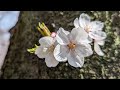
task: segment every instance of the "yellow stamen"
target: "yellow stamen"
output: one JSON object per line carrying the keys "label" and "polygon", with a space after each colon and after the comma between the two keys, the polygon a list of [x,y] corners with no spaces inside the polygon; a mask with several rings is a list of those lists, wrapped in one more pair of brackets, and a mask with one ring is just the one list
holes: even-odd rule
{"label": "yellow stamen", "polygon": [[69,48],[69,49],[73,49],[77,46],[73,43],[71,43],[67,45]]}

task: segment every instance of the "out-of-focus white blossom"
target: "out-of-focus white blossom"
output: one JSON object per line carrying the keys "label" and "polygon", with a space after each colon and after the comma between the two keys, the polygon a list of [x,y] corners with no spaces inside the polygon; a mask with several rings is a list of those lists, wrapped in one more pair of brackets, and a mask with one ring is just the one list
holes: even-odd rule
{"label": "out-of-focus white blossom", "polygon": [[2,66],[6,55],[7,53],[10,41],[9,42],[10,36],[9,30],[15,26],[18,20],[19,15],[20,11],[0,11],[0,70]]}
{"label": "out-of-focus white blossom", "polygon": [[19,15],[20,11],[0,11],[0,31],[6,32],[10,30],[11,28],[15,26],[18,20]]}

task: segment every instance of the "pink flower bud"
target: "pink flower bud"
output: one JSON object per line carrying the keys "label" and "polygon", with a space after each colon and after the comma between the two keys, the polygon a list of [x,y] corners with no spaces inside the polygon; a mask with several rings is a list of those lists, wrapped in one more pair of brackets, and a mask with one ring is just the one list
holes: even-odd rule
{"label": "pink flower bud", "polygon": [[52,38],[56,37],[56,33],[54,32],[52,32],[51,35],[51,37],[54,37]]}

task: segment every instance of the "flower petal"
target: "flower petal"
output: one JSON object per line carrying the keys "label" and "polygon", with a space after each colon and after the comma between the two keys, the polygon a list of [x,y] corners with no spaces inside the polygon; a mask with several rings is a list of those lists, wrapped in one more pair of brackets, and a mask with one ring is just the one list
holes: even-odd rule
{"label": "flower petal", "polygon": [[69,42],[69,40],[67,36],[69,33],[69,32],[64,30],[63,28],[59,28],[59,29],[56,36],[56,40],[57,40],[59,44],[63,45],[67,45]]}
{"label": "flower petal", "polygon": [[102,40],[106,38],[107,36],[105,32],[101,31],[92,31],[94,32],[89,32],[89,36],[94,39],[97,40]]}
{"label": "flower petal", "polygon": [[86,57],[92,55],[93,53],[92,49],[90,44],[84,43],[85,44],[80,44],[76,45],[75,51],[78,55],[82,57]]}
{"label": "flower petal", "polygon": [[82,67],[84,63],[84,57],[81,57],[72,51],[70,51],[70,53],[68,55],[68,62],[71,66],[76,67]]}
{"label": "flower petal", "polygon": [[76,29],[77,28],[79,27],[79,19],[77,17],[74,21],[74,25]]}
{"label": "flower petal", "polygon": [[90,23],[91,29],[90,31],[102,30],[104,26],[104,25],[105,24],[100,21],[93,21]]}
{"label": "flower petal", "polygon": [[41,46],[40,46],[36,49],[35,54],[40,58],[45,58],[48,52],[47,53],[47,48],[45,48]]}
{"label": "flower petal", "polygon": [[89,37],[82,42],[84,43],[92,43],[93,39],[92,38],[88,36]]}
{"label": "flower petal", "polygon": [[78,28],[73,28],[70,35],[69,36],[69,37],[71,41],[76,43],[82,41],[86,40],[88,37],[88,33],[80,27]]}
{"label": "flower petal", "polygon": [[105,41],[103,40],[95,40],[95,42],[99,45],[103,46],[105,43]]}
{"label": "flower petal", "polygon": [[94,48],[95,52],[100,56],[103,56],[104,54],[100,48],[100,47],[95,41],[94,44]]}
{"label": "flower petal", "polygon": [[50,52],[50,54],[49,52],[45,58],[46,65],[49,67],[56,67],[57,66],[59,62],[55,59],[52,52]]}
{"label": "flower petal", "polygon": [[84,28],[90,23],[90,17],[86,14],[84,13],[80,15],[79,22],[81,27]]}
{"label": "flower petal", "polygon": [[40,38],[39,42],[41,45],[42,46],[47,47],[51,46],[54,42],[54,39],[52,37],[46,36],[41,38]]}
{"label": "flower petal", "polygon": [[69,52],[69,50],[67,46],[59,45],[59,44],[55,47],[54,52],[54,56],[56,60],[60,62],[64,62],[67,61],[67,56]]}

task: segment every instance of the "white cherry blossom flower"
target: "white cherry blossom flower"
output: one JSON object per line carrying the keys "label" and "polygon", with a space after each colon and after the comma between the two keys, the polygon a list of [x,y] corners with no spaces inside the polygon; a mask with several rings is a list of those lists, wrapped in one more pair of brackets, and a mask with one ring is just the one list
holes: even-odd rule
{"label": "white cherry blossom flower", "polygon": [[[103,27],[104,27],[104,23],[103,23],[100,21],[91,21],[89,16],[88,15],[83,13],[83,14],[80,15],[79,20],[77,17],[74,21],[74,24],[75,28],[81,27],[87,32],[89,36],[89,40],[91,40],[88,42],[92,42],[91,38],[92,39],[94,39],[94,49],[97,54],[101,56],[105,55],[104,54],[101,50],[99,46],[100,44],[98,43],[103,42],[104,44],[104,40],[107,36],[106,33],[102,31]],[[104,45],[103,43],[102,45]]]}
{"label": "white cherry blossom flower", "polygon": [[88,39],[88,35],[82,28],[78,27],[80,28],[74,28],[71,32],[71,33],[67,31],[62,28],[59,28],[58,33],[57,31],[56,39],[59,44],[55,47],[54,54],[54,55],[57,61],[58,60],[60,62],[64,62],[68,60],[68,62],[71,66],[76,67],[82,67],[84,63],[84,57],[86,57],[92,55],[93,52],[92,51],[91,47],[86,41],[87,37]]}
{"label": "white cherry blossom flower", "polygon": [[49,36],[44,36],[46,37],[43,37],[39,40],[40,46],[36,49],[35,54],[40,58],[45,58],[46,65],[49,67],[56,67],[57,66],[59,62],[55,59],[53,53],[56,43],[56,42],[55,38],[53,38]]}

